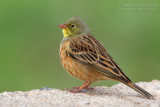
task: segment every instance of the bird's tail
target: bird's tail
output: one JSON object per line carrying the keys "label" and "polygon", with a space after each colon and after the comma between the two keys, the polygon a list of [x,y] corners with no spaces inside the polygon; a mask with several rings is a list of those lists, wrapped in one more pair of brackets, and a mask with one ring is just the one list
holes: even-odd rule
{"label": "bird's tail", "polygon": [[149,93],[135,84],[132,82],[128,82],[130,83],[123,83],[125,84],[136,91],[144,96],[149,99],[154,99],[154,97]]}

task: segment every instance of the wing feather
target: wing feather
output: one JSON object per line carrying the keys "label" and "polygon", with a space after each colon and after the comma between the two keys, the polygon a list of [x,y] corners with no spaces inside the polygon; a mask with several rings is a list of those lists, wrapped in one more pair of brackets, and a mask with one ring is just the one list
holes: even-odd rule
{"label": "wing feather", "polygon": [[116,62],[113,59],[106,51],[102,44],[100,44],[91,34],[87,34],[85,35],[70,39],[70,50],[67,52],[71,57],[80,62],[86,66],[87,66],[111,78],[112,79],[118,80],[122,82],[126,82],[130,81],[127,77],[118,66]]}

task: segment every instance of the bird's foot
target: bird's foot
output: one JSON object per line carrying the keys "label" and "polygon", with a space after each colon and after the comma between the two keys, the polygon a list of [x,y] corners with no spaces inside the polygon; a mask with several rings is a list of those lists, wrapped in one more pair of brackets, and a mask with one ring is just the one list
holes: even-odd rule
{"label": "bird's foot", "polygon": [[[85,87],[82,89],[90,90],[94,90],[94,88],[90,87]],[[81,87],[72,87],[72,89],[79,89]]]}
{"label": "bird's foot", "polygon": [[79,88],[75,88],[69,89],[67,88],[66,90],[73,93],[86,93],[88,91],[84,90],[79,90]]}

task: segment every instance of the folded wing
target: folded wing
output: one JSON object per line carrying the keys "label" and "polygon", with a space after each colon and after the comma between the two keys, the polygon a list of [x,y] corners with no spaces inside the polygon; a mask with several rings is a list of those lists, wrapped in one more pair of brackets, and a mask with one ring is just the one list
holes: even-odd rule
{"label": "folded wing", "polygon": [[108,54],[102,44],[100,44],[91,34],[87,34],[85,35],[77,37],[79,38],[74,38],[70,39],[70,43],[69,44],[70,48],[68,52],[67,50],[68,55],[69,55],[73,58],[86,66],[87,66],[104,75],[111,79],[123,82],[123,83],[127,83],[130,82],[129,78],[126,76],[118,66],[111,56]]}

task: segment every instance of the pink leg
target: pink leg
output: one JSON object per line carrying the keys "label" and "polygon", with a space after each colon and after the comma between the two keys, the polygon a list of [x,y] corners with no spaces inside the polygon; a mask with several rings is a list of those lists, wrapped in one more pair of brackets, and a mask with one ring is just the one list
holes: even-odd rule
{"label": "pink leg", "polygon": [[[86,89],[93,90],[93,88],[87,87],[93,82],[89,82],[87,81],[80,87],[74,87],[71,89],[66,89],[69,91],[75,93],[82,92],[83,89]],[[85,93],[84,91],[83,93]]]}
{"label": "pink leg", "polygon": [[[93,82],[89,82],[83,89],[94,89],[89,87],[88,86]],[[73,87],[73,89],[79,89],[81,87]]]}
{"label": "pink leg", "polygon": [[94,89],[88,86],[93,82],[89,82],[84,88],[87,89],[92,89],[92,90]]}
{"label": "pink leg", "polygon": [[[80,87],[73,87],[73,89],[66,89],[69,91],[75,93],[81,92],[81,90],[85,87],[88,82],[89,81],[85,81],[85,83]],[[76,89],[76,90],[75,91],[75,89]]]}

